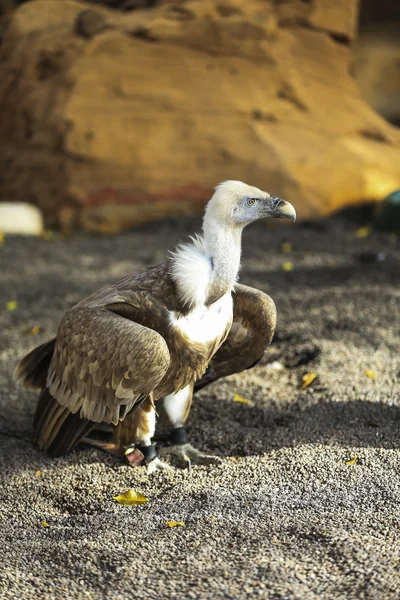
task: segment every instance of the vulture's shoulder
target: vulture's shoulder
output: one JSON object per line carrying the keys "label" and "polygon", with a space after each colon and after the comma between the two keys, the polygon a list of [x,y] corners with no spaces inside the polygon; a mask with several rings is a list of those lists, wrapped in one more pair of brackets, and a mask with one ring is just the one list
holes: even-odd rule
{"label": "vulture's shoulder", "polygon": [[76,312],[82,309],[99,309],[108,310],[152,329],[163,330],[167,326],[169,311],[177,309],[177,296],[174,284],[169,274],[167,263],[161,263],[140,272],[134,272],[115,282],[100,289],[68,311],[69,312]]}
{"label": "vulture's shoulder", "polygon": [[162,263],[138,272],[133,272],[118,280],[101,288],[75,306],[76,308],[87,307],[98,308],[103,307],[120,302],[130,303],[136,306],[150,298],[154,299],[171,296],[173,291],[169,281],[168,270],[166,263]]}
{"label": "vulture's shoulder", "polygon": [[169,274],[168,264],[162,263],[137,274],[133,274],[125,279],[120,281],[116,287],[117,295],[127,303],[136,306],[140,306],[143,311],[166,312],[177,309],[177,295],[174,282]]}

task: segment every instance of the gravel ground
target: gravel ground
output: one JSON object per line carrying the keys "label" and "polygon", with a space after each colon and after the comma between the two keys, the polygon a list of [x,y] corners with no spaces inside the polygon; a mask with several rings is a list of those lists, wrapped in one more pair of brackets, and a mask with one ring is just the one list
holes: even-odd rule
{"label": "gravel ground", "polygon": [[[37,394],[18,390],[11,377],[17,360],[32,347],[54,335],[59,320],[65,309],[104,283],[163,259],[166,249],[200,226],[197,218],[153,224],[129,234],[98,238],[82,235],[69,240],[7,238],[0,248],[0,437],[2,448],[0,471],[0,596],[5,599],[182,599],[302,598],[307,599],[400,598],[399,372],[400,368],[399,303],[400,249],[393,236],[375,233],[361,240],[353,232],[361,225],[362,213],[338,216],[326,222],[271,228],[260,222],[245,232],[241,282],[265,289],[276,301],[279,318],[276,339],[260,364],[247,373],[233,376],[198,393],[189,421],[191,443],[224,457],[222,465],[159,473],[148,477],[143,468],[132,469],[110,455],[83,445],[66,458],[51,460],[31,444],[31,423]],[[130,487],[145,494],[150,502],[140,507],[118,505],[112,497]],[[299,387],[303,374],[315,371],[317,379],[305,390]],[[279,248],[288,240],[294,245],[291,254],[283,254]],[[252,401],[252,405],[233,401],[235,392]],[[167,528],[166,520],[184,521],[184,526]],[[5,310],[7,302],[17,301],[16,310]],[[26,331],[39,324],[40,332],[34,336]],[[292,262],[294,270],[284,271],[282,264]],[[376,373],[376,380],[365,375],[366,368]],[[358,461],[351,466],[345,463],[357,455]]]}

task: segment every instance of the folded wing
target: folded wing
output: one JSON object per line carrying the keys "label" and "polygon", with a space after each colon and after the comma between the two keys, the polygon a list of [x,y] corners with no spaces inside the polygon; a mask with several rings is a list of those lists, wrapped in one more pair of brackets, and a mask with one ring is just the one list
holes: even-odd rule
{"label": "folded wing", "polygon": [[47,378],[47,387],[42,391],[35,417],[36,436],[40,447],[49,450],[54,446],[52,455],[63,454],[72,447],[99,422],[117,424],[130,411],[152,392],[165,375],[170,363],[170,354],[164,338],[155,331],[136,322],[103,308],[83,307],[78,306],[66,313],[60,325]]}

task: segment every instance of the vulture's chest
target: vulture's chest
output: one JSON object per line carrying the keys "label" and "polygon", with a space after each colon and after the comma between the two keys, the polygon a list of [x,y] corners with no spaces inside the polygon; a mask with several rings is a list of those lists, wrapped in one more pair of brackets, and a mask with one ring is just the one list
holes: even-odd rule
{"label": "vulture's chest", "polygon": [[169,322],[168,333],[165,337],[171,354],[171,363],[170,368],[157,391],[156,397],[182,389],[187,385],[196,380],[203,375],[211,358],[226,338],[231,326],[233,317],[233,302],[230,292],[208,307],[202,306],[197,308],[187,315],[177,314],[171,311],[169,315]]}
{"label": "vulture's chest", "polygon": [[172,329],[190,344],[196,344],[204,345],[213,344],[225,334],[227,327],[231,325],[233,316],[233,303],[231,293],[227,293],[218,300],[209,306],[202,306],[198,307],[185,316],[179,316],[174,313],[170,313],[170,322]]}

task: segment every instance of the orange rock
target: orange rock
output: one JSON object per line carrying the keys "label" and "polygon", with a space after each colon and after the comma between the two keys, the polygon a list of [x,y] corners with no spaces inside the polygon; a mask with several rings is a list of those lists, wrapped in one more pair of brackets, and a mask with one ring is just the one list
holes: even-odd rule
{"label": "orange rock", "polygon": [[148,10],[120,13],[99,7],[91,8],[93,26],[87,35],[78,34],[86,4],[64,0],[55,11],[53,0],[37,0],[21,5],[12,15],[1,49],[0,94],[3,103],[0,113],[0,168],[4,176],[0,184],[0,197],[36,203],[45,213],[48,223],[67,221],[93,231],[115,232],[164,215],[199,211],[216,183],[228,178],[243,179],[293,202],[300,218],[326,214],[346,204],[379,199],[400,186],[399,158],[400,134],[364,103],[350,70],[352,58],[350,42],[356,31],[357,0],[318,0],[283,3],[235,0],[217,3],[211,0],[165,3]]}

